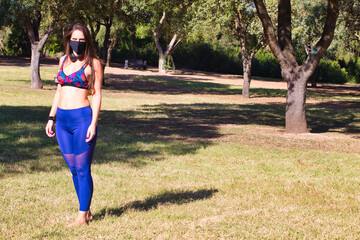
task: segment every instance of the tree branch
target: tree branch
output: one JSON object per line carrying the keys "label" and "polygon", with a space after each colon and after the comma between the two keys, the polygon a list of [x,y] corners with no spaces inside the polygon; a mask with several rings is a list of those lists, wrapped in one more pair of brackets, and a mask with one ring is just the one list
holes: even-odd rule
{"label": "tree branch", "polygon": [[263,38],[258,44],[255,49],[254,48],[251,52],[253,53],[254,56],[264,45],[265,41]]}
{"label": "tree branch", "polygon": [[321,38],[314,48],[318,48],[318,55],[322,54],[320,58],[321,58],[323,54],[324,54],[331,43],[333,39],[334,35],[334,31],[336,26],[336,22],[339,14],[339,1],[337,0],[328,0],[327,12],[327,16],[324,27],[323,33]]}
{"label": "tree branch", "polygon": [[179,38],[177,42],[173,47],[171,51],[170,50],[169,55],[171,55],[177,48],[182,40],[182,38]]}
{"label": "tree branch", "polygon": [[358,39],[360,42],[360,32],[356,32],[355,35]]}
{"label": "tree branch", "polygon": [[166,56],[169,54],[175,43],[178,36],[178,35],[179,34],[175,33],[172,38],[169,44],[168,44],[166,52],[163,54]]}
{"label": "tree branch", "polygon": [[162,26],[164,20],[166,16],[166,12],[164,11],[163,10],[163,14],[159,22],[159,24],[155,30],[152,30],[154,35],[155,40],[155,44],[158,50],[160,55],[163,55],[164,53],[162,48],[160,44],[159,37],[160,30]]}
{"label": "tree branch", "polygon": [[166,16],[166,12],[164,11],[163,10],[163,14],[159,22],[161,27],[161,25],[162,25],[164,20]]}
{"label": "tree branch", "polygon": [[[236,10],[235,15],[236,16],[235,21],[235,28],[239,35],[239,37],[243,39],[245,45],[246,44],[247,46],[247,35],[246,28],[245,28],[243,20],[240,12]],[[247,47],[246,45],[245,47]]]}
{"label": "tree branch", "polygon": [[31,44],[35,44],[35,42],[37,42],[36,36],[34,30],[33,25],[32,27],[31,21],[29,17],[26,17],[25,23],[26,21],[26,27],[27,31]]}
{"label": "tree branch", "polygon": [[309,67],[311,68],[309,69],[314,71],[318,64],[321,58],[322,58],[333,39],[336,25],[336,23],[339,13],[339,0],[328,0],[327,12],[327,16],[324,27],[323,33],[321,38],[317,44],[315,46],[308,56],[308,57],[304,64],[305,66]]}
{"label": "tree branch", "polygon": [[296,63],[295,54],[295,52],[293,48],[291,39],[292,35],[291,20],[291,5],[290,0],[279,0],[278,3],[278,41],[281,49],[289,60]]}
{"label": "tree branch", "polygon": [[311,51],[310,46],[309,46],[306,44],[304,44],[304,48],[307,55],[310,55],[311,53]]}
{"label": "tree branch", "polygon": [[254,0],[255,5],[257,10],[257,13],[262,23],[266,40],[273,53],[278,60],[281,66],[287,65],[286,64],[285,60],[280,46],[275,35],[274,28],[271,20],[268,14],[265,6],[263,0]]}
{"label": "tree branch", "polygon": [[52,22],[49,25],[46,32],[40,41],[38,47],[38,49],[41,53],[42,51],[44,46],[50,34],[53,30],[54,25],[57,20],[57,19],[54,18]]}

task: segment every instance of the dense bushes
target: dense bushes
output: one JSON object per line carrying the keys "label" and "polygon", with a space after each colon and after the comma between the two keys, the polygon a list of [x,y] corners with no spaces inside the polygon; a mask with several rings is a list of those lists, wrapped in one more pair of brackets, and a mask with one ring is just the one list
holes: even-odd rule
{"label": "dense bushes", "polygon": [[322,59],[319,64],[315,73],[317,77],[317,82],[328,83],[337,83],[341,84],[346,83],[349,77],[348,74],[345,69],[340,67],[340,64],[336,61],[329,60],[325,59]]}
{"label": "dense bushes", "polygon": [[252,75],[257,76],[275,78],[281,78],[281,71],[280,66],[277,60],[274,55],[270,52],[263,51],[259,51],[255,56],[253,60],[252,71]]}
{"label": "dense bushes", "polygon": [[[243,74],[240,49],[228,48],[219,46],[215,46],[205,43],[184,43],[172,54],[177,68],[184,68],[196,70],[222,73],[237,74]],[[337,60],[322,59],[315,73],[316,81],[323,83],[333,83],[342,84],[348,82],[355,82],[360,83],[360,59],[355,60],[349,58]],[[267,49],[263,49],[255,55],[253,60],[252,71],[253,76],[276,78],[281,78],[281,72],[279,63],[271,52]],[[149,65],[157,66],[158,60],[158,53],[152,42],[144,41],[137,46],[137,57],[148,61]],[[126,46],[113,52],[113,60],[117,62],[122,62],[132,56],[131,50],[131,46]]]}
{"label": "dense bushes", "polygon": [[173,53],[173,57],[177,68],[185,68],[204,71],[208,71],[221,73],[238,74],[242,74],[242,66],[238,56],[238,54],[234,54],[219,46],[215,47],[205,43],[197,44],[188,43],[178,49]]}
{"label": "dense bushes", "polygon": [[360,83],[360,58],[356,58],[344,57],[346,58],[341,58],[338,60],[341,67],[345,69],[348,74],[348,78],[347,81],[350,82],[356,83]]}

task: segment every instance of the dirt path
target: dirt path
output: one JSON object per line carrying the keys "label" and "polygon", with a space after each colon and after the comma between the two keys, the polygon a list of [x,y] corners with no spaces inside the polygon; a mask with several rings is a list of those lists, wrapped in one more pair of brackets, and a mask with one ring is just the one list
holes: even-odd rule
{"label": "dirt path", "polygon": [[[182,69],[175,72],[163,73],[159,73],[156,68],[150,67],[146,70],[124,69],[121,64],[115,64],[114,63],[115,67],[105,67],[105,74],[121,75],[136,76],[156,76],[169,77],[191,81],[196,81],[214,83],[225,84],[238,85],[242,85],[244,79],[235,75],[225,74],[221,74],[206,72],[197,71]],[[0,66],[9,66],[30,67],[30,58],[22,57],[8,57],[0,56]],[[280,89],[286,89],[286,83],[281,81],[273,81],[265,80],[253,79],[251,83],[251,87],[259,88]],[[51,68],[58,68],[58,60],[53,58],[41,58],[40,63],[40,67]]]}
{"label": "dirt path", "polygon": [[[151,67],[146,70],[125,69],[121,67],[107,67],[105,70],[105,74],[116,74],[132,76],[139,76],[137,75],[146,76],[152,76],[173,77],[179,79],[190,81],[194,81],[214,83],[224,84],[239,85],[243,85],[243,78],[235,75],[214,73],[197,71],[187,70],[186,69],[176,70],[176,72],[163,73],[159,73],[156,68]],[[253,79],[251,82],[251,87],[263,88],[274,89],[286,89],[287,87],[285,82],[279,81],[272,81]]]}
{"label": "dirt path", "polygon": [[[243,85],[243,78],[237,75],[213,73],[183,69],[177,70],[175,72],[159,73],[156,68],[149,66],[147,70],[125,69],[122,64],[113,63],[114,67],[105,67],[105,73],[108,77],[115,78],[132,78],[138,76],[159,77],[180,79],[189,81],[202,82],[236,85]],[[322,84],[318,84],[318,88],[309,88],[307,92],[314,92],[322,94],[334,94],[360,97],[360,84],[333,85]],[[279,89],[286,90],[288,85],[280,79],[278,80],[269,80],[258,78],[251,80],[251,88]],[[9,66],[30,67],[30,58],[20,57],[14,57],[0,56],[0,66]],[[58,68],[58,60],[54,58],[40,58],[40,67],[45,68]],[[312,103],[308,99],[307,103]],[[264,102],[263,98],[262,102]]]}

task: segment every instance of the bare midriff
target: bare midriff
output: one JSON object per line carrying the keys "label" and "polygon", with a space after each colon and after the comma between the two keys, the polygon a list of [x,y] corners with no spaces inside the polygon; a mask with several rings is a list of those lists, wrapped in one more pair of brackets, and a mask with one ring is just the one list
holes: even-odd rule
{"label": "bare midriff", "polygon": [[59,101],[58,106],[61,109],[75,109],[90,106],[90,102],[88,99],[88,90],[70,86],[62,86],[61,88],[61,92]]}

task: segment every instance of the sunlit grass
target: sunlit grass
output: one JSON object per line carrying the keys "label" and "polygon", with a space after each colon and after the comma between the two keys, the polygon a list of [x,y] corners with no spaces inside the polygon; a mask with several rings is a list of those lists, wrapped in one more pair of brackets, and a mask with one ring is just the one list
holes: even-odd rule
{"label": "sunlit grass", "polygon": [[[357,239],[360,235],[360,199],[358,195],[360,168],[360,114],[356,108],[334,109],[313,105],[307,112],[309,127],[321,127],[321,134],[292,135],[284,134],[284,104],[240,100],[240,87],[217,84],[187,82],[173,79],[137,77],[131,80],[142,85],[109,85],[104,88],[102,110],[99,122],[99,136],[92,167],[95,188],[92,209],[95,219],[88,227],[66,228],[74,218],[78,209],[78,205],[69,170],[62,158],[55,139],[46,138],[44,129],[55,88],[51,81],[57,70],[42,68],[45,90],[30,90],[29,68],[0,67],[0,239],[245,239],[298,239]],[[260,98],[283,97],[282,90],[261,89],[253,92]],[[153,85],[162,87],[149,91]],[[342,100],[347,100],[340,96],[335,96]],[[230,95],[235,98],[223,98]]]}

